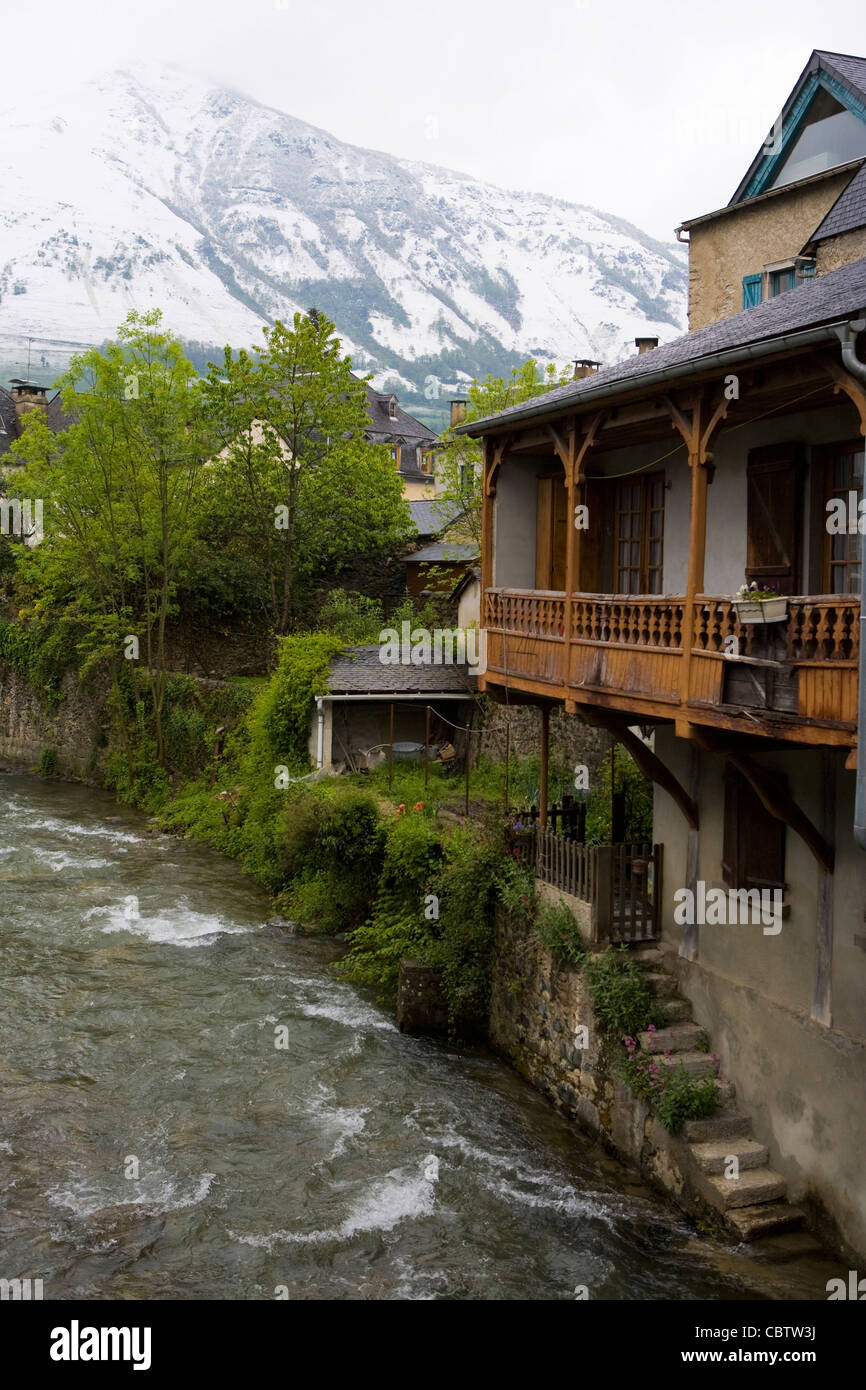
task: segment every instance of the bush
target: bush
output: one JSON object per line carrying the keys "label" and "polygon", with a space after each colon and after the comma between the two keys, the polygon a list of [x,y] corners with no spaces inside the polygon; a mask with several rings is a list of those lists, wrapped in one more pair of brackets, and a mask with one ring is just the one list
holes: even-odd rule
{"label": "bush", "polygon": [[278,898],[278,907],[290,918],[332,931],[355,927],[369,911],[374,886],[382,870],[385,833],[375,800],[370,794],[344,784],[328,782],[288,792],[291,801],[277,814],[274,842],[276,872],[281,882],[290,881]]}
{"label": "bush", "polygon": [[440,971],[452,1030],[472,1030],[486,1023],[490,994],[493,950],[493,916],[497,890],[497,875],[501,871],[504,843],[504,834],[495,824],[479,827],[466,826],[455,829],[444,844],[444,863],[432,887],[438,901],[439,914],[425,959]]}
{"label": "bush", "polygon": [[617,950],[610,946],[602,953],[587,959],[586,966],[587,985],[597,1018],[606,1032],[635,1035],[648,1027],[650,1023],[658,1022],[657,1005],[641,970],[630,958],[628,949],[624,946]]}
{"label": "bush", "polygon": [[442,847],[435,826],[421,810],[395,816],[388,827],[381,873],[370,919],[352,933],[350,952],[338,966],[338,972],[355,982],[375,987],[382,998],[392,999],[396,988],[400,961],[405,955],[428,959],[434,921],[424,915],[430,881],[441,859]]}
{"label": "bush", "polygon": [[624,1038],[626,1052],[620,1063],[620,1070],[627,1084],[633,1093],[650,1102],[665,1128],[672,1133],[677,1133],[686,1120],[704,1118],[714,1111],[718,1099],[716,1086],[713,1077],[693,1078],[681,1064],[674,1068],[669,1068],[659,1063],[657,1055],[638,1053],[635,1038],[629,1035]]}
{"label": "bush", "polygon": [[585,958],[584,949],[574,916],[566,905],[544,902],[539,909],[536,922],[536,931],[542,943],[551,953],[555,960],[577,967],[581,966]]}

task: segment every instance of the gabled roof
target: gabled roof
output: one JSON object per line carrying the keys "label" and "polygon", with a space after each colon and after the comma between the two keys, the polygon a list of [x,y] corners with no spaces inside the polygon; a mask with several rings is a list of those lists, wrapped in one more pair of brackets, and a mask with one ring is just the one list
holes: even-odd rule
{"label": "gabled roof", "polygon": [[331,660],[328,682],[328,693],[337,698],[342,694],[380,694],[385,698],[390,695],[426,693],[464,694],[471,699],[476,689],[476,679],[467,667],[455,665],[422,665],[384,664],[380,661],[378,644],[348,648]]}
{"label": "gabled roof", "polygon": [[[420,421],[416,419],[403,409],[392,393],[376,392],[368,383],[364,383],[367,392],[370,427],[366,437],[375,443],[407,444],[431,446],[438,440],[436,434]],[[395,404],[394,419],[390,415],[389,404],[393,400]]]}
{"label": "gabled roof", "polygon": [[441,534],[462,514],[463,510],[458,502],[444,499],[421,499],[407,502],[411,518],[419,537],[423,539],[435,537]]}
{"label": "gabled roof", "polygon": [[866,226],[866,163],[864,163],[851,182],[843,191],[817,229],[809,239],[810,244],[862,227]]}
{"label": "gabled roof", "polygon": [[815,49],[785,103],[774,125],[774,131],[782,131],[777,149],[771,133],[754,158],[728,206],[733,206],[767,191],[784,164],[813,100],[821,89],[833,96],[841,104],[866,124],[866,58]]}
{"label": "gabled roof", "polygon": [[570,382],[494,416],[459,427],[454,433],[479,435],[496,426],[557,413],[567,408],[633,391],[645,383],[648,391],[657,385],[657,379],[667,382],[683,378],[715,365],[720,357],[747,358],[771,351],[794,335],[862,317],[866,311],[866,257],[861,259],[731,317],[709,325],[581,380]]}

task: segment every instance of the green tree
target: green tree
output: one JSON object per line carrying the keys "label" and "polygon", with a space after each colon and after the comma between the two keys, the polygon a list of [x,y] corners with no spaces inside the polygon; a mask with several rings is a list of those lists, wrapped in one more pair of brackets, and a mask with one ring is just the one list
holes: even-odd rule
{"label": "green tree", "polygon": [[[458,503],[464,513],[456,531],[480,544],[481,534],[481,475],[482,453],[480,442],[467,436],[457,436],[450,426],[442,435],[442,447],[437,456],[437,477],[441,484],[441,495],[444,500]],[[533,358],[518,368],[513,368],[510,378],[488,376],[482,381],[474,381],[468,390],[466,418],[467,423],[494,415],[546,392],[572,379],[570,370],[550,364],[544,369]]]}
{"label": "green tree", "polygon": [[399,482],[386,450],[366,442],[368,423],[364,383],[352,374],[351,359],[343,354],[332,323],[316,310],[305,315],[296,314],[291,329],[280,322],[264,330],[265,348],[233,355],[227,346],[222,365],[211,364],[204,388],[208,413],[223,448],[208,478],[208,543],[223,554],[223,563],[240,571],[241,583],[253,584],[274,632],[284,635],[296,622],[303,588],[322,572],[338,573],[352,554],[377,552],[399,543],[410,528]]}
{"label": "green tree", "polygon": [[[114,342],[75,356],[60,383],[64,406],[74,423],[54,437],[37,411],[29,413],[22,437],[11,449],[12,460],[26,469],[12,480],[17,495],[43,497],[46,510],[45,541],[20,559],[21,587],[34,597],[26,618],[78,623],[85,665],[107,657],[117,703],[122,705],[121,678],[131,680],[136,700],[146,682],[153,718],[156,758],[163,766],[165,754],[163,719],[167,679],[166,627],[188,560],[204,470],[213,448],[203,412],[199,379],[176,337],[162,329],[160,310],[130,314]],[[136,660],[124,661],[129,636],[138,638],[147,680]]]}

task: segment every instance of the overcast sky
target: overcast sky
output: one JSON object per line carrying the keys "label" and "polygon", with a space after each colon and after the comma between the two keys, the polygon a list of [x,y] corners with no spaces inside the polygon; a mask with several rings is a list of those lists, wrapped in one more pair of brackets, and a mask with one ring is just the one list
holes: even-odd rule
{"label": "overcast sky", "polygon": [[616,214],[667,241],[678,222],[726,203],[814,47],[866,55],[865,0],[768,0],[657,0],[652,5],[633,0],[443,0],[439,3],[339,0],[42,0],[31,14],[4,0],[6,41],[1,105],[39,111],[39,88],[62,90],[77,81],[143,60],[188,68],[328,130],[346,141],[457,169],[508,187],[541,191]]}

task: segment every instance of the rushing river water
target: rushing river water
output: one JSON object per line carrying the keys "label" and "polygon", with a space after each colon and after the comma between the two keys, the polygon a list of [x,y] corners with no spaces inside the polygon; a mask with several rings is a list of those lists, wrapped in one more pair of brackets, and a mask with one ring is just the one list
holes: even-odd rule
{"label": "rushing river water", "polygon": [[282,1285],[290,1298],[572,1299],[582,1284],[593,1298],[669,1299],[818,1296],[813,1270],[788,1264],[778,1287],[767,1267],[697,1239],[678,1215],[557,1115],[501,1062],[481,1052],[458,1052],[398,1033],[387,1013],[329,973],[335,943],[278,933],[264,925],[269,902],[232,864],[192,843],[149,836],[147,822],[91,790],[0,775],[0,1242],[3,1277],[43,1278],[45,1298],[271,1299]]}

